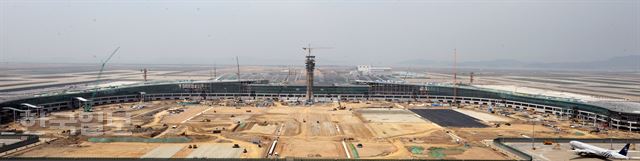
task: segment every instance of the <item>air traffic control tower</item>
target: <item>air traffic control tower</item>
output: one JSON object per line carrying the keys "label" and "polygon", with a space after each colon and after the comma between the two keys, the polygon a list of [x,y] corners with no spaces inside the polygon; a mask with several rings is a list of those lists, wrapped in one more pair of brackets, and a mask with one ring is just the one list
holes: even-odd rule
{"label": "air traffic control tower", "polygon": [[305,65],[306,63],[306,68],[307,78],[306,76],[307,83],[307,87],[306,91],[307,103],[313,103],[313,86],[314,78],[315,60],[315,56],[311,55],[311,48],[302,48],[305,49],[308,53],[308,54],[306,57]]}

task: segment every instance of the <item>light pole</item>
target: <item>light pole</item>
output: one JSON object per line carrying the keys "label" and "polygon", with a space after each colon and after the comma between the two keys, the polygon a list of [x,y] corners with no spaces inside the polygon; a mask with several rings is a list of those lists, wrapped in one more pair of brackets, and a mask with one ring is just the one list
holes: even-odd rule
{"label": "light pole", "polygon": [[610,150],[613,150],[613,140],[612,139],[614,138],[609,138],[610,140]]}
{"label": "light pole", "polygon": [[532,119],[532,131],[531,144],[532,150],[536,150],[535,145],[534,147],[535,137],[535,119]]}

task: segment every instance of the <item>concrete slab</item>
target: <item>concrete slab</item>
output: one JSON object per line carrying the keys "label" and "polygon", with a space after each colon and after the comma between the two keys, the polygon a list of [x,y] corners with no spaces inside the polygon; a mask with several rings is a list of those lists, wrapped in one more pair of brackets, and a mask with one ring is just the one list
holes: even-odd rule
{"label": "concrete slab", "polygon": [[419,117],[418,117],[413,113],[407,110],[389,109],[369,109],[365,110],[361,110],[357,112],[360,112],[365,121],[375,122],[392,123],[422,123],[426,121],[424,120]]}
{"label": "concrete slab", "polygon": [[181,150],[184,146],[185,145],[162,145],[146,153],[145,155],[141,156],[141,158],[170,158],[176,153]]}
{"label": "concrete slab", "polygon": [[242,152],[243,148],[232,148],[233,144],[219,143],[221,144],[198,144],[198,148],[188,155],[187,158],[239,158]]}

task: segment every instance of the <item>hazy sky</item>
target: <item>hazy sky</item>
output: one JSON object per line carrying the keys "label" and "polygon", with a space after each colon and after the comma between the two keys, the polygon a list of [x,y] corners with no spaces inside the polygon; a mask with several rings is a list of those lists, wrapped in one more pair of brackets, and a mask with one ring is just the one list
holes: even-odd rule
{"label": "hazy sky", "polygon": [[112,59],[112,63],[122,63],[221,64],[233,64],[235,56],[239,56],[242,64],[290,64],[303,65],[303,51],[299,48],[311,42],[313,46],[332,47],[328,49],[317,50],[318,64],[386,64],[416,59],[451,61],[453,49],[457,48],[460,61],[507,59],[538,62],[587,61],[625,55],[640,55],[640,0],[621,1],[613,0],[591,1],[557,0],[535,1],[426,1],[320,1],[171,1],[16,1],[0,0],[0,62],[96,63],[108,56],[113,49],[120,46],[120,52]]}

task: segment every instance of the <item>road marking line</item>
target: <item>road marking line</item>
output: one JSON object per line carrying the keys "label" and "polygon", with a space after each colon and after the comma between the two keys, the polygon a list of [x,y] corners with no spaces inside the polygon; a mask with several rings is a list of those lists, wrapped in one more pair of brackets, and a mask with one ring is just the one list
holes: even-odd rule
{"label": "road marking line", "polygon": [[342,144],[348,159],[352,158],[351,157],[349,153],[349,149],[348,151],[345,141],[343,139]]}
{"label": "road marking line", "polygon": [[182,123],[184,123],[202,114],[212,109],[213,109],[213,107],[209,107],[209,108],[195,115],[194,115],[187,119],[181,122]]}

